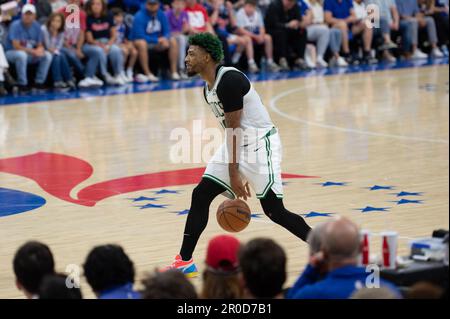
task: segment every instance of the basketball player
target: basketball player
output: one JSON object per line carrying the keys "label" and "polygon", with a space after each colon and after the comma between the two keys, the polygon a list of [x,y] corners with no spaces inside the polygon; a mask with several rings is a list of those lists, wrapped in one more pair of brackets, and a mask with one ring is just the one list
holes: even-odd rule
{"label": "basketball player", "polygon": [[[201,234],[207,225],[210,205],[216,196],[222,193],[230,197],[247,199],[250,195],[249,184],[256,193],[264,212],[271,220],[285,228],[305,242],[310,228],[301,216],[290,212],[284,207],[282,199],[283,193],[281,175],[281,144],[277,129],[273,124],[269,115],[259,96],[246,76],[236,68],[220,66],[223,56],[222,44],[217,37],[208,33],[200,33],[190,37],[188,53],[185,60],[188,76],[200,75],[206,82],[203,91],[205,99],[222,126],[231,134],[227,134],[226,141],[211,159],[200,182],[193,191],[190,210],[186,222],[182,246],[172,265],[164,269],[179,269],[189,277],[195,277],[198,273],[197,268],[192,259],[192,255]],[[250,155],[257,153],[257,159],[250,162]]]}

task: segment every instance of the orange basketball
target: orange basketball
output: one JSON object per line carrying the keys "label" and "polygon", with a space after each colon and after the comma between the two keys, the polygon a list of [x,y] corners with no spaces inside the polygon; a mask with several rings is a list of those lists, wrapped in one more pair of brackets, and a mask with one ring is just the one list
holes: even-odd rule
{"label": "orange basketball", "polygon": [[225,230],[229,232],[239,232],[246,228],[249,223],[251,218],[251,214],[249,206],[243,200],[239,199],[233,199],[235,200],[228,199],[223,202],[219,207],[217,211],[217,220],[220,226]]}

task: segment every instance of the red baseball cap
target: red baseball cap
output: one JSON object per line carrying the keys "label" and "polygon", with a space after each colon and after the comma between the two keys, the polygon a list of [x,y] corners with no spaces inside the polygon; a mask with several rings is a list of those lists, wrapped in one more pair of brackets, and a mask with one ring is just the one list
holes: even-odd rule
{"label": "red baseball cap", "polygon": [[215,237],[210,240],[208,245],[206,259],[206,264],[210,267],[215,270],[228,271],[235,271],[238,267],[238,251],[240,247],[240,243],[238,239],[230,235],[220,235]]}

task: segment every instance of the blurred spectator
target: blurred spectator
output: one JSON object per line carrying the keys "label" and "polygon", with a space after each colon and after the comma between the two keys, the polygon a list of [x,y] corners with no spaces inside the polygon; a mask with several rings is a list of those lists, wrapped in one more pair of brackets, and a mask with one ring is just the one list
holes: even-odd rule
{"label": "blurred spectator", "polygon": [[[400,22],[395,0],[368,0],[368,4],[376,5],[378,7],[380,28],[375,29],[374,33],[381,33],[383,40],[383,44],[379,48],[383,53],[383,58],[391,63],[396,61],[395,57],[391,54],[389,50],[397,48],[397,45],[392,41],[391,36],[391,32],[403,32],[403,39],[408,37],[407,33],[411,31],[404,27],[401,30],[400,26]],[[405,47],[405,51],[409,50]]]}
{"label": "blurred spectator", "polygon": [[172,8],[166,12],[167,17],[169,22],[171,33],[171,37],[177,41],[178,49],[178,72],[183,80],[188,78],[185,69],[185,60],[184,62],[186,56],[188,36],[187,35],[189,27],[189,21],[188,17],[187,12],[184,11],[186,7],[186,0],[174,0],[172,3]]}
{"label": "blurred spectator", "polygon": [[203,5],[199,4],[196,0],[186,0],[186,6],[185,11],[187,11],[189,24],[188,33],[190,35],[202,32],[214,33],[212,26],[209,20],[207,12]]}
{"label": "blurred spectator", "polygon": [[65,0],[45,0],[45,2],[48,2],[50,4],[51,8],[51,12],[55,12],[59,11],[59,10],[67,5],[67,1]]}
{"label": "blurred spectator", "polygon": [[406,293],[406,298],[409,299],[440,299],[442,296],[444,292],[442,288],[436,285],[429,282],[426,282],[422,281],[417,283],[410,287]]}
{"label": "blurred spectator", "polygon": [[93,248],[88,255],[83,266],[86,279],[94,292],[99,299],[139,299],[141,294],[133,290],[135,272],[133,263],[120,246],[116,245],[101,245]]}
{"label": "blurred spectator", "polygon": [[419,0],[421,4],[423,9],[422,11],[427,15],[433,17],[436,27],[438,39],[438,44],[441,48],[442,51],[446,51],[448,54],[449,40],[449,7],[448,0]]}
{"label": "blurred spectator", "polygon": [[271,1],[272,0],[257,0],[257,6],[261,13],[262,17],[265,17],[267,10],[268,7]]}
{"label": "blurred spectator", "polygon": [[50,1],[48,0],[34,0],[33,4],[35,5],[36,9],[36,16],[37,20],[40,24],[44,24],[46,23],[48,18],[54,10],[53,9]]}
{"label": "blurred spectator", "polygon": [[418,48],[418,33],[420,28],[426,28],[428,36],[428,40],[431,46],[431,55],[435,57],[442,57],[443,55],[437,46],[437,40],[436,26],[433,18],[429,16],[425,16],[420,12],[417,0],[396,0],[396,2],[401,21],[400,24],[408,24],[412,25],[412,58],[418,59],[423,58],[427,58],[427,55]]}
{"label": "blurred spectator", "polygon": [[[83,52],[88,58],[88,63],[86,67],[86,78],[93,78],[99,65],[101,75],[109,85],[123,85],[125,82],[122,77],[124,65],[122,50],[116,44],[117,30],[114,24],[113,17],[108,13],[105,0],[89,0],[86,5],[87,17],[86,43],[83,47]],[[114,77],[108,72],[108,60],[110,61],[113,69]]]}
{"label": "blurred spectator", "polygon": [[[369,274],[364,267],[357,266],[361,245],[359,231],[358,227],[352,222],[345,218],[338,218],[329,222],[325,227],[323,236],[321,250],[311,257],[309,263],[301,276],[295,286],[289,293],[290,299],[346,299],[350,297],[357,287],[364,287]],[[380,286],[390,288],[396,295],[401,296],[396,287],[380,278]],[[326,269],[327,273],[325,277],[320,280],[321,273],[321,269]]]}
{"label": "blurred spectator", "polygon": [[38,297],[39,288],[44,277],[55,273],[54,267],[55,268],[53,256],[48,246],[42,243],[34,241],[29,241],[20,247],[15,254],[13,261],[13,266],[16,279],[16,287],[23,292],[28,299],[37,299]]}
{"label": "blurred spectator", "polygon": [[[64,37],[65,37],[64,46],[61,51],[66,57],[67,60],[78,78],[84,78],[84,79],[79,82],[80,87],[84,87],[96,85],[102,85],[101,81],[98,82],[92,78],[85,77],[85,67],[81,61],[85,56],[82,50],[85,38],[86,24],[86,13],[81,7],[81,0],[68,0],[67,6],[60,9],[58,12],[63,13],[66,19]],[[95,69],[92,64],[97,61],[92,60],[88,60],[88,64],[91,64],[90,69]]]}
{"label": "blurred spectator", "polygon": [[0,96],[3,96],[7,94],[8,93],[5,87],[5,72],[6,74],[8,67],[9,69],[9,65],[4,52],[2,44],[0,42]]}
{"label": "blurred spectator", "polygon": [[29,64],[38,64],[36,77],[34,82],[37,89],[45,89],[44,83],[47,77],[48,71],[50,67],[52,57],[50,53],[44,50],[43,37],[40,25],[36,21],[36,10],[34,5],[26,4],[22,9],[22,14],[21,19],[13,22],[10,27],[7,39],[6,50],[6,55],[8,62],[14,65],[17,76],[20,91],[28,91],[28,85],[27,68]]}
{"label": "blurred spectator", "polygon": [[252,73],[258,72],[259,70],[254,60],[254,53],[252,39],[247,35],[237,35],[237,24],[232,3],[229,1],[225,2],[224,0],[210,0],[203,3],[209,15],[209,18],[214,30],[219,37],[226,40],[228,46],[236,46],[230,62],[235,65],[239,62],[242,52],[245,50],[249,67],[249,71]]}
{"label": "blurred spectator", "polygon": [[235,237],[228,235],[220,235],[211,239],[208,244],[206,259],[206,268],[203,273],[203,282],[201,298],[210,299],[238,299],[242,297],[242,290],[239,283],[239,274],[238,251],[240,247],[240,243]]}
{"label": "blurred spectator", "polygon": [[282,298],[282,290],[286,277],[286,255],[282,247],[271,239],[263,238],[258,238],[250,241],[242,247],[239,253],[239,260],[242,276],[242,282],[245,298]]}
{"label": "blurred spectator", "polygon": [[307,68],[304,61],[304,57],[307,39],[307,31],[301,28],[301,19],[300,9],[297,3],[297,0],[273,0],[269,6],[265,18],[265,24],[267,32],[271,35],[274,43],[274,54],[282,70],[288,70],[289,68],[288,60],[292,55],[295,60],[294,65],[302,70]]}
{"label": "blurred spectator", "polygon": [[328,41],[327,45],[333,55],[330,61],[330,66],[335,66],[344,67],[348,66],[347,62],[339,55],[342,41],[342,36],[341,31],[337,28],[329,27],[325,22],[323,4],[323,0],[305,0],[306,3],[310,8],[312,16],[312,24],[307,27],[308,41],[316,41],[317,45],[317,64],[320,66],[327,66],[326,62],[320,59],[326,51],[322,48],[326,38],[323,34],[326,32],[320,30],[326,29],[325,28],[329,30]]}
{"label": "blurred spectator", "polygon": [[392,290],[385,287],[381,287],[377,289],[369,288],[365,287],[357,290],[351,295],[350,299],[400,299],[398,295],[393,292]]}
{"label": "blurred spectator", "polygon": [[148,60],[148,51],[151,50],[159,52],[168,52],[170,65],[171,79],[176,80],[180,79],[177,69],[178,57],[178,45],[175,39],[170,37],[170,29],[168,20],[164,12],[160,8],[159,0],[147,0],[146,5],[135,16],[131,33],[131,36],[138,51],[140,64],[144,74],[139,74],[136,79],[140,82],[145,82],[150,81],[155,82],[160,80],[150,71]]}
{"label": "blurred spectator", "polygon": [[193,285],[186,277],[183,273],[174,269],[162,272],[157,271],[143,280],[142,279],[143,290],[141,291],[142,299],[197,299],[197,294]]}
{"label": "blurred spectator", "polygon": [[39,299],[82,299],[82,294],[80,289],[75,287],[69,288],[66,282],[68,278],[65,274],[54,274],[52,275],[46,275],[43,279],[39,289]]}
{"label": "blurred spectator", "polygon": [[122,74],[122,77],[125,82],[133,82],[133,71],[137,58],[138,53],[136,49],[131,41],[129,41],[129,30],[128,26],[124,22],[124,12],[119,8],[115,8],[111,10],[113,16],[115,25],[117,29],[117,34],[116,43],[122,50],[125,62],[128,60],[126,71],[126,73]]}
{"label": "blurred spectator", "polygon": [[75,89],[75,84],[66,55],[61,51],[64,44],[64,33],[65,19],[63,13],[55,13],[50,15],[46,24],[42,26],[42,30],[43,34],[45,47],[52,55],[51,71],[54,88],[59,89],[68,88]]}
{"label": "blurred spectator", "polygon": [[[371,57],[372,29],[368,27],[364,21],[365,17],[363,14],[358,17],[356,15],[352,0],[324,0],[325,21],[332,27],[337,28],[342,32],[342,48],[344,56],[347,60],[348,63],[354,63],[358,60],[351,56],[349,41],[350,32],[353,37],[361,34],[363,39],[363,63],[373,63],[377,62]],[[357,0],[358,4],[362,5],[361,0]],[[360,13],[364,12],[364,9],[359,11]]]}
{"label": "blurred spectator", "polygon": [[248,36],[252,41],[252,45],[259,47],[263,46],[266,58],[267,58],[267,66],[269,71],[274,72],[278,72],[281,68],[273,61],[273,45],[272,38],[265,30],[263,17],[257,7],[257,0],[246,0],[244,6],[237,12],[236,16],[237,24],[240,34]]}

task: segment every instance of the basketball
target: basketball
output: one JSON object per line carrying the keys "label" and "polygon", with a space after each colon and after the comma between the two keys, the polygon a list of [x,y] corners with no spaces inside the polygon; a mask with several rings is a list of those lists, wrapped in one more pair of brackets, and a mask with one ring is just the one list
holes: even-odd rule
{"label": "basketball", "polygon": [[217,211],[217,219],[218,223],[225,231],[232,232],[239,232],[246,228],[249,223],[251,218],[251,214],[249,206],[243,200],[239,199],[233,199],[235,200],[228,199],[221,203]]}

